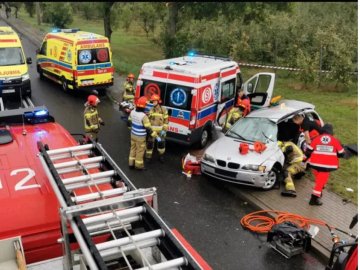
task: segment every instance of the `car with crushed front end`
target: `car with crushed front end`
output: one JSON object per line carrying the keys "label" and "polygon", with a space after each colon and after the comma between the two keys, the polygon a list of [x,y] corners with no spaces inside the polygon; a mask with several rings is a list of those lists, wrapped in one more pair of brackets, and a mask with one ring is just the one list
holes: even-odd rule
{"label": "car with crushed front end", "polygon": [[[318,113],[315,110],[315,106],[309,103],[295,100],[281,100],[277,105],[259,109],[251,112],[250,114],[236,122],[227,132],[209,146],[205,151],[201,161],[201,172],[206,175],[219,180],[261,188],[267,190],[271,189],[279,179],[281,171],[284,165],[284,156],[278,145],[277,141],[292,141],[303,149],[305,141],[304,135],[296,124],[292,120],[293,116],[297,114],[305,115],[312,120],[319,120],[322,126],[324,124]],[[266,147],[263,152],[250,151],[246,154],[240,154],[239,149],[240,143],[247,144],[251,150],[256,142],[264,143]]]}

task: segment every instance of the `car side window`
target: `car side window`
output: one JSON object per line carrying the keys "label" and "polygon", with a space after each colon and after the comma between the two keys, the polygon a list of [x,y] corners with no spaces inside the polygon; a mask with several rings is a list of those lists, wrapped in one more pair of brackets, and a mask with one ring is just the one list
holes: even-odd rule
{"label": "car side window", "polygon": [[319,120],[319,116],[314,112],[309,112],[305,114],[307,115],[306,116],[312,121]]}
{"label": "car side window", "polygon": [[221,88],[221,102],[225,102],[225,101],[229,100],[235,96],[235,78],[228,81],[222,83]]}
{"label": "car side window", "polygon": [[42,45],[39,53],[43,55],[46,55],[47,47],[47,41],[44,41]]}

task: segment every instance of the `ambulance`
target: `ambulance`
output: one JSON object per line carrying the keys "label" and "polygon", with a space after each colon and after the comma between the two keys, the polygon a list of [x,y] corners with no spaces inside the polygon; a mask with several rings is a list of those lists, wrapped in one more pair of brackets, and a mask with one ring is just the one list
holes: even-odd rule
{"label": "ambulance", "polygon": [[30,77],[28,72],[28,68],[27,64],[32,64],[32,58],[26,58],[24,52],[20,39],[16,32],[10,27],[1,26],[0,29],[0,96],[3,97],[14,96],[19,97],[21,92],[21,96],[31,96],[31,88]]}
{"label": "ambulance", "polygon": [[[211,135],[212,128],[215,126],[221,126],[226,119],[227,113],[233,106],[236,99],[238,90],[241,88],[243,83],[240,69],[237,63],[227,58],[190,52],[186,56],[150,62],[143,64],[138,78],[136,87],[135,100],[141,96],[145,96],[149,99],[153,93],[160,95],[162,101],[162,105],[168,109],[169,119],[169,125],[167,135],[167,139],[181,144],[190,145],[194,144],[201,148],[205,147]],[[268,96],[263,93],[254,94],[255,92],[262,91],[266,92],[273,89],[270,87],[258,87],[266,84],[257,82],[263,81],[260,72],[246,82],[246,93],[253,96],[251,98],[251,103],[263,106],[267,104]],[[266,100],[261,99],[266,96]]]}
{"label": "ambulance", "polygon": [[108,87],[113,85],[114,79],[114,67],[112,61],[112,54],[110,44],[108,38],[104,36],[88,32],[81,31],[78,29],[56,29],[46,35],[40,49],[37,50],[37,70],[41,79],[46,77],[60,84],[65,92],[69,91],[89,89],[90,90],[104,90]]}

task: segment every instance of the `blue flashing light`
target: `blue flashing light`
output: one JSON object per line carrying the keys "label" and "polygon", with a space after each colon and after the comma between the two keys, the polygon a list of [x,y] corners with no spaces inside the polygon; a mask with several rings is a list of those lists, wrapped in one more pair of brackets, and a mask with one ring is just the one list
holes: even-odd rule
{"label": "blue flashing light", "polygon": [[61,31],[61,30],[57,28],[54,28],[50,31],[53,33],[57,33]]}
{"label": "blue flashing light", "polygon": [[170,64],[168,65],[175,65],[176,63],[172,61],[168,63]]}
{"label": "blue flashing light", "polygon": [[197,52],[196,54],[196,51],[192,50],[188,52],[187,55],[187,56],[192,57],[196,56]]}
{"label": "blue flashing light", "polygon": [[35,111],[34,113],[35,117],[38,117],[48,115],[48,111],[46,110],[38,110],[40,111]]}

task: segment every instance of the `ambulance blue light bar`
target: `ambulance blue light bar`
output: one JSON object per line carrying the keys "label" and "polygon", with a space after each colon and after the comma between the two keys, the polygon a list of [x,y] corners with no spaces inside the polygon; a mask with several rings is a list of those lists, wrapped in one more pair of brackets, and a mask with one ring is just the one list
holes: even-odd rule
{"label": "ambulance blue light bar", "polygon": [[49,114],[48,110],[44,109],[36,111],[34,111],[34,113],[35,117],[39,117],[48,115]]}
{"label": "ambulance blue light bar", "polygon": [[198,54],[194,51],[192,50],[188,52],[187,55],[187,56],[192,57]]}

